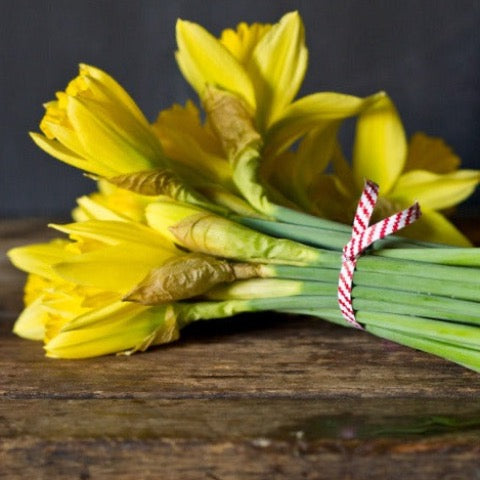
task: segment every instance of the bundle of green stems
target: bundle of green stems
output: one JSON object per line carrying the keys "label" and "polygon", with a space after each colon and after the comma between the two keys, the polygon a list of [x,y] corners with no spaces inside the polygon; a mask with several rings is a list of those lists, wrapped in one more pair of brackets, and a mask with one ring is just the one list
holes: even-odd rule
{"label": "bundle of green stems", "polygon": [[[474,370],[480,371],[480,294],[480,250],[476,248],[458,248],[406,239],[398,236],[391,236],[377,242],[359,258],[354,276],[352,298],[357,320],[368,332],[382,338],[440,356]],[[258,267],[255,278],[241,279],[215,286],[204,293],[202,299],[179,304],[184,324],[197,320],[228,316],[239,312],[272,310],[285,313],[314,316],[344,326],[350,326],[342,316],[337,303],[338,279],[342,261],[342,247],[350,238],[350,228],[338,223],[301,214],[294,214],[297,224],[236,216],[236,222],[221,219],[222,234],[213,226],[216,222],[212,216],[205,219],[205,229],[201,221],[172,229],[179,243],[191,251],[228,257],[230,262],[254,262]],[[212,251],[206,245],[217,245]]]}

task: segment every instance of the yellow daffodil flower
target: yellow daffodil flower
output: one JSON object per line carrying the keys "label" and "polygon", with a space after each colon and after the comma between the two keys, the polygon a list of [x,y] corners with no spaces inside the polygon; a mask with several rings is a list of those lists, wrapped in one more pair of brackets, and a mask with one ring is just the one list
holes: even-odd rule
{"label": "yellow daffodil flower", "polygon": [[413,136],[408,144],[398,112],[389,98],[386,97],[358,116],[353,153],[352,168],[349,167],[338,149],[333,148],[334,175],[319,175],[310,193],[319,214],[328,218],[350,224],[365,178],[371,179],[380,185],[380,196],[376,215],[383,218],[411,205],[416,201],[421,204],[423,215],[419,221],[402,231],[402,235],[434,242],[463,246],[467,246],[471,243],[446,219],[442,212],[454,206],[465,199],[474,191],[480,180],[480,172],[476,170],[458,170],[460,160],[442,140],[419,133]]}
{"label": "yellow daffodil flower", "polygon": [[10,259],[17,267],[29,273],[25,294],[26,307],[15,324],[14,330],[18,335],[26,338],[45,341],[48,355],[69,358],[85,357],[128,350],[144,349],[150,345],[173,340],[178,336],[172,312],[165,307],[147,307],[122,303],[122,298],[149,274],[151,270],[171,259],[183,254],[166,238],[148,227],[124,220],[89,220],[68,225],[56,225],[55,228],[70,235],[70,241],[58,240],[48,243],[16,248],[9,252]]}
{"label": "yellow daffodil flower", "polygon": [[[44,134],[30,133],[38,146],[55,157],[75,167],[102,177],[125,190],[132,190],[136,193],[153,196],[161,194],[169,195],[184,201],[188,201],[215,209],[204,196],[193,189],[191,185],[186,183],[190,178],[193,184],[196,176],[192,175],[191,168],[179,162],[175,165],[165,156],[158,137],[136,104],[120,85],[111,77],[104,72],[94,67],[81,64],[79,76],[71,81],[64,92],[57,92],[57,100],[46,103],[46,113],[39,126]],[[107,196],[105,187],[101,193],[104,201]],[[128,194],[124,191],[123,199],[129,202],[126,198]],[[139,197],[131,199],[131,203],[135,203]],[[81,210],[77,210],[76,215],[81,216]],[[146,185],[148,193],[143,191]],[[136,176],[133,180],[130,175]]]}
{"label": "yellow daffodil flower", "polygon": [[[277,158],[297,140],[313,129],[320,130],[334,138],[341,121],[362,111],[373,102],[382,97],[383,92],[364,99],[353,96],[328,92],[316,93],[294,101],[306,73],[308,52],[305,43],[303,22],[296,11],[285,15],[275,25],[248,24],[240,23],[236,30],[226,29],[218,40],[198,24],[181,20],[177,22],[177,61],[182,73],[199,95],[207,114],[207,123],[202,137],[206,139],[205,130],[212,128],[222,146],[223,154],[228,160],[231,170],[225,169],[229,179],[229,193],[234,195],[239,191],[241,195],[256,212],[271,218],[279,218],[279,211],[275,205],[298,208],[268,183],[277,168]],[[167,134],[180,151],[195,138],[194,146],[204,154],[196,156],[205,158],[213,145],[217,153],[219,145],[209,142],[209,150],[202,146],[206,142],[199,140],[199,128],[189,134],[177,130],[177,135]],[[166,120],[172,121],[170,116],[157,120],[157,134],[168,128]],[[190,106],[183,110],[183,124],[193,123],[184,120],[196,114]],[[222,164],[210,155],[210,169]],[[239,212],[235,202],[230,202],[230,207]],[[209,168],[202,168],[207,173]]]}
{"label": "yellow daffodil flower", "polygon": [[93,310],[83,315],[77,317],[62,328],[45,346],[47,356],[57,358],[80,358],[91,357],[115,353],[131,354],[137,351],[144,351],[150,346],[173,342],[179,338],[179,329],[175,312],[172,306],[147,307],[137,304],[121,302],[114,302],[104,307]]}
{"label": "yellow daffodil flower", "polygon": [[283,16],[278,23],[271,25],[254,24],[249,26],[244,23],[239,24],[236,30],[226,29],[218,40],[198,24],[183,20],[177,21],[177,45],[176,58],[183,75],[203,100],[207,86],[211,85],[228,91],[242,98],[254,113],[256,127],[266,140],[265,151],[272,155],[284,150],[294,141],[316,125],[359,114],[376,96],[361,99],[357,97],[328,92],[312,94],[294,102],[307,68],[308,52],[305,45],[303,24],[297,11]]}
{"label": "yellow daffodil flower", "polygon": [[116,175],[150,169],[164,167],[166,162],[160,143],[153,133],[150,125],[136,104],[123,88],[111,77],[99,69],[81,63],[79,76],[71,81],[64,92],[57,92],[57,100],[49,102],[45,105],[46,111],[40,125],[43,134],[31,133],[32,138],[38,146],[56,158],[82,170],[108,178]]}

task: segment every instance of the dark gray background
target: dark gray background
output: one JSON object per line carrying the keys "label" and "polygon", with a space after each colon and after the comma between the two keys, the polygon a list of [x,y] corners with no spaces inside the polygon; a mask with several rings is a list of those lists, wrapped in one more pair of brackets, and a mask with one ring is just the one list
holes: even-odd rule
{"label": "dark gray background", "polygon": [[[480,0],[321,0],[317,1],[257,0],[185,0],[181,1],[147,0],[0,0],[0,92],[1,97],[0,188],[0,215],[7,217],[34,215],[64,215],[72,207],[75,197],[93,189],[93,185],[76,170],[50,158],[36,147],[26,134],[30,130],[36,130],[43,113],[42,103],[53,98],[54,92],[65,87],[66,83],[76,75],[78,62],[86,62],[101,67],[122,83],[152,121],[160,110],[175,101],[183,102],[193,94],[178,72],[173,56],[175,20],[179,17],[199,22],[215,34],[242,21],[274,22],[285,12],[298,9],[303,16],[310,55],[309,67],[302,94],[326,89],[363,96],[382,89],[389,93],[397,104],[409,134],[419,130],[443,137],[461,156],[466,167],[479,168],[480,126]],[[465,215],[478,212],[479,193],[462,210]]]}

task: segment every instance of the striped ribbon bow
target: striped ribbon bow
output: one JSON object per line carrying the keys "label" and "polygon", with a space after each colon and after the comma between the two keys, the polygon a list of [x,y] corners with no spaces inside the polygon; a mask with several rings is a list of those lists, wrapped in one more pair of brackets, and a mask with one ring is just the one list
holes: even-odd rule
{"label": "striped ribbon bow", "polygon": [[372,181],[367,180],[358,204],[353,223],[351,240],[343,247],[342,264],[339,277],[338,292],[338,305],[345,320],[361,330],[361,326],[356,320],[351,297],[353,276],[357,261],[362,252],[374,242],[396,232],[416,221],[422,215],[418,202],[406,209],[390,216],[368,227],[378,196],[379,186]]}

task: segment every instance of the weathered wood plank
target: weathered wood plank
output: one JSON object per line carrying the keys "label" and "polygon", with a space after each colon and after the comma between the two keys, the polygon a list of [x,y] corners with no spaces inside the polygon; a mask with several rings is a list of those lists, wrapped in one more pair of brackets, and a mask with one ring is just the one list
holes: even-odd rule
{"label": "weathered wood plank", "polygon": [[[0,442],[0,458],[10,478],[121,478],[157,478],[180,479],[215,478],[229,479],[268,478],[288,479],[295,478],[376,478],[403,479],[408,472],[412,478],[475,478],[480,450],[480,423],[479,408],[470,411],[463,402],[453,401],[446,406],[436,399],[421,403],[412,398],[393,400],[382,407],[379,402],[371,399],[309,400],[300,402],[292,399],[246,400],[218,400],[143,401],[99,399],[70,401],[58,400],[33,400],[16,402],[10,401],[1,402],[0,415],[3,432]],[[445,413],[438,417],[438,408]],[[433,415],[423,416],[428,411]]]}
{"label": "weathered wood plank", "polygon": [[401,442],[391,449],[391,455],[386,455],[384,446],[377,442],[324,443],[318,442],[309,444],[274,441],[270,442],[250,441],[216,441],[208,443],[196,439],[162,440],[100,439],[82,440],[68,439],[59,441],[39,442],[30,438],[18,440],[7,446],[3,471],[8,473],[8,479],[34,478],[39,479],[136,479],[196,480],[201,479],[223,480],[264,479],[281,480],[304,479],[310,480],[329,479],[376,479],[403,480],[407,478],[436,479],[473,479],[478,477],[478,447],[470,445],[468,449],[461,449],[457,443],[451,446],[424,441],[415,443]]}
{"label": "weathered wood plank", "polygon": [[363,333],[326,325],[310,319],[266,318],[255,316],[238,318],[208,325],[199,325],[186,331],[183,341],[130,357],[110,357],[76,361],[54,360],[45,358],[40,344],[22,340],[8,334],[1,337],[0,369],[3,378],[0,387],[0,396],[10,398],[196,398],[204,396],[237,398],[242,397],[287,397],[293,395],[298,398],[353,396],[358,397],[382,397],[420,395],[424,397],[473,398],[480,393],[480,378],[478,374],[429,355],[387,343]]}
{"label": "weathered wood plank", "polygon": [[158,439],[167,438],[177,439],[190,438],[213,440],[220,438],[231,440],[246,439],[262,439],[284,441],[355,441],[365,439],[414,439],[422,436],[439,439],[454,438],[461,432],[480,440],[480,403],[454,399],[423,399],[421,403],[415,398],[395,397],[386,402],[383,398],[358,398],[340,397],[334,400],[320,398],[300,400],[293,398],[242,398],[234,399],[216,398],[180,399],[49,399],[3,399],[0,405],[0,430],[4,439],[11,439],[32,436],[43,441],[58,440],[62,438],[91,439],[101,435],[106,438]]}
{"label": "weathered wood plank", "polygon": [[[480,471],[480,376],[435,357],[313,319],[270,315],[245,315],[232,319],[200,323],[186,329],[180,342],[131,357],[114,357],[77,361],[45,359],[40,344],[19,339],[10,333],[11,324],[21,308],[21,289],[24,277],[0,258],[0,478],[81,478],[249,479],[338,478],[352,479],[399,478],[476,478]],[[28,222],[0,223],[0,249],[43,240],[49,235],[41,224]]]}

